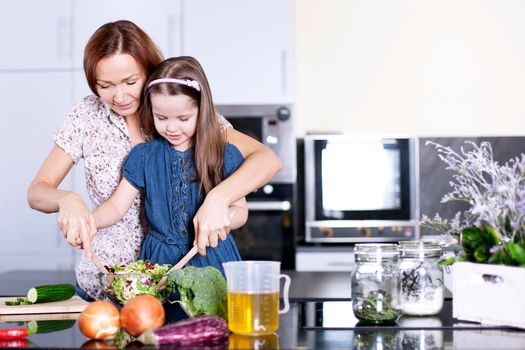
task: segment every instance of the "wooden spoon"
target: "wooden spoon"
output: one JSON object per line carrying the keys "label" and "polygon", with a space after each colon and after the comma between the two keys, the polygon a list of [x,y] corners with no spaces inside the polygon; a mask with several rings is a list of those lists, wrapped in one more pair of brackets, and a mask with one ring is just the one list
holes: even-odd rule
{"label": "wooden spoon", "polygon": [[194,245],[190,251],[178,262],[169,270],[168,270],[157,284],[156,286],[158,291],[159,290],[164,289],[166,286],[167,279],[170,272],[180,269],[185,266],[188,261],[194,256],[195,256],[198,251],[198,249],[196,245]]}

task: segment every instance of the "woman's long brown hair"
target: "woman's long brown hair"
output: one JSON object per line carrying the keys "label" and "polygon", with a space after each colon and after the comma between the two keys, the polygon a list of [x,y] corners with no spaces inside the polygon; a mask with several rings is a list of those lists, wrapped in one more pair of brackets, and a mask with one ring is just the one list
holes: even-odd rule
{"label": "woman's long brown hair", "polygon": [[[188,96],[196,103],[198,110],[196,129],[193,139],[194,151],[194,159],[197,171],[196,178],[200,183],[200,188],[205,194],[221,182],[224,159],[225,136],[219,123],[218,114],[213,103],[212,96],[208,81],[202,67],[194,57],[183,56],[168,59],[161,63],[150,76],[145,85],[143,96],[143,103],[140,113],[141,125],[147,137],[161,137],[155,129],[150,96],[153,93],[173,96],[181,94]],[[199,83],[200,91],[182,84],[172,83],[158,83],[147,89],[148,84],[152,81],[161,78],[170,78],[195,80]]]}

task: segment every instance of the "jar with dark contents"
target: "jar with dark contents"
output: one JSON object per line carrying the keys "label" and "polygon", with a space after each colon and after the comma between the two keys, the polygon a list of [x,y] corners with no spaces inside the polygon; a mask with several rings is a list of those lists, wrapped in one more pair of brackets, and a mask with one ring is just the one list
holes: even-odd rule
{"label": "jar with dark contents", "polygon": [[398,349],[430,350],[444,349],[443,343],[444,337],[444,331],[442,328],[442,322],[440,318],[435,316],[431,316],[419,317],[402,315],[397,321],[397,324],[400,328]]}
{"label": "jar with dark contents", "polygon": [[368,243],[366,244],[356,244],[354,250],[356,264],[353,270],[351,280],[351,288],[352,306],[355,317],[361,321],[368,323],[377,323],[392,322],[396,320],[400,313],[398,299],[399,294],[397,265],[398,253],[397,244],[375,243]]}
{"label": "jar with dark contents", "polygon": [[443,282],[444,277],[442,267],[439,265],[442,249],[437,243],[428,241],[401,241],[398,248],[399,252],[400,298],[400,308],[402,313],[406,315],[423,316],[435,315],[441,311],[443,304],[444,291]]}
{"label": "jar with dark contents", "polygon": [[[399,349],[405,349],[400,346],[399,341],[399,330],[391,329],[387,329],[368,330],[364,331],[357,328],[354,332],[353,336],[352,345],[352,350],[360,350]],[[372,327],[367,327],[369,329]]]}

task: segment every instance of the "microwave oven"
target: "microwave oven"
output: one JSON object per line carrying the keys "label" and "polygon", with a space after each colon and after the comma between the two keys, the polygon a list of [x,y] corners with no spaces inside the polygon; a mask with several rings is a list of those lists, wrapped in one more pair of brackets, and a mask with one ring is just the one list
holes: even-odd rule
{"label": "microwave oven", "polygon": [[304,140],[305,192],[305,241],[325,243],[386,242],[417,238],[419,234],[417,222],[418,194],[417,138],[401,137],[361,136],[341,135],[307,135]]}

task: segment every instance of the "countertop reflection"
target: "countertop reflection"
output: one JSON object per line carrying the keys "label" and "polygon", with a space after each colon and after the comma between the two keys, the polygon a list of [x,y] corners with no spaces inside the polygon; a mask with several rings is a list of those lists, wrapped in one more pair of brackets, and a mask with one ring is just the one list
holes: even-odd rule
{"label": "countertop reflection", "polygon": [[359,349],[443,349],[447,348],[462,349],[525,349],[525,331],[516,328],[485,325],[469,322],[462,322],[452,317],[452,300],[447,299],[441,312],[437,315],[430,317],[415,317],[401,316],[395,323],[379,325],[360,324],[353,314],[350,300],[299,302],[293,304],[289,313],[281,316],[281,327],[279,331],[280,348],[287,348],[328,349],[332,348]]}
{"label": "countertop reflection", "polygon": [[[291,304],[288,313],[280,315],[280,326],[277,334],[263,337],[254,337],[230,335],[228,342],[221,345],[217,349],[410,349],[525,349],[525,330],[507,327],[489,326],[466,322],[462,322],[452,318],[452,301],[446,298],[442,312],[433,317],[401,317],[393,324],[374,326],[359,324],[352,311],[350,297],[350,274],[343,272],[310,272],[282,271],[292,277],[292,285],[290,291]],[[79,332],[78,325],[74,324],[71,328],[51,333],[30,335],[26,341],[11,343],[0,341],[0,349],[12,346],[23,347],[38,347],[58,349],[73,348],[119,348],[116,344],[109,342],[96,342],[88,339]],[[44,271],[13,271],[0,274],[0,296],[24,295],[31,286],[75,281],[73,271],[58,272]],[[17,326],[17,322],[30,321],[33,316],[17,316],[16,320],[11,317],[0,315],[0,328]],[[78,314],[56,314],[58,318],[76,319]],[[126,348],[145,348],[139,342],[128,344]]]}

